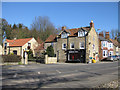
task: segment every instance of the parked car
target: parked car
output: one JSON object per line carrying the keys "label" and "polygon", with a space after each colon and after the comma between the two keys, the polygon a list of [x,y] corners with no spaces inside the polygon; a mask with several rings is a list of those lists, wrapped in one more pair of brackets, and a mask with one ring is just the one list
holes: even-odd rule
{"label": "parked car", "polygon": [[116,61],[120,59],[120,56],[116,55],[114,56],[108,56],[107,59],[109,61]]}
{"label": "parked car", "polygon": [[120,59],[120,55],[119,54],[117,58],[118,58],[119,61]]}

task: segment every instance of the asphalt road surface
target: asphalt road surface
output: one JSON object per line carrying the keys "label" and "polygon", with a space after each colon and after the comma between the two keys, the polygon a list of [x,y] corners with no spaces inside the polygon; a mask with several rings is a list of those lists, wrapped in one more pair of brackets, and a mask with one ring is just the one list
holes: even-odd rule
{"label": "asphalt road surface", "polygon": [[2,88],[34,88],[35,90],[41,88],[93,88],[105,83],[107,83],[113,80],[118,79],[118,63],[117,61],[115,62],[107,62],[88,64],[75,63],[59,64],[61,63],[55,64],[46,64],[48,65],[43,64],[39,64],[21,65],[12,65],[2,66]]}

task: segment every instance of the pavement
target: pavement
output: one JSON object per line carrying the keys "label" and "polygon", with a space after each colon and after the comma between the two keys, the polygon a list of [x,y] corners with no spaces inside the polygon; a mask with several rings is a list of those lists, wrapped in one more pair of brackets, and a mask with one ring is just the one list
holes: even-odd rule
{"label": "pavement", "polygon": [[2,66],[2,88],[33,88],[36,90],[36,89],[45,88],[93,88],[97,87],[102,84],[110,82],[110,81],[118,79],[118,63],[117,61],[115,62],[111,62],[93,63],[89,64],[77,63],[66,63],[48,64],[35,64],[35,63],[28,65],[8,65]]}

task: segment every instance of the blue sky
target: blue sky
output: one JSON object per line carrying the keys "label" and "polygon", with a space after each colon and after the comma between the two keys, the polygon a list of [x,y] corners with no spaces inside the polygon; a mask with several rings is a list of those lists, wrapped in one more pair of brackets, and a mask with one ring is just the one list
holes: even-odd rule
{"label": "blue sky", "polygon": [[90,21],[93,20],[95,28],[98,29],[110,31],[112,29],[117,29],[118,27],[118,2],[53,2],[55,3],[51,2],[3,2],[2,5],[2,18],[5,18],[8,22],[10,24],[15,24],[13,23],[19,24],[17,23],[22,23],[29,28],[30,28],[31,24],[35,17],[40,16],[47,16],[49,17],[51,22],[53,23],[56,28],[61,26],[65,25],[69,28],[76,28],[80,27],[89,26]]}

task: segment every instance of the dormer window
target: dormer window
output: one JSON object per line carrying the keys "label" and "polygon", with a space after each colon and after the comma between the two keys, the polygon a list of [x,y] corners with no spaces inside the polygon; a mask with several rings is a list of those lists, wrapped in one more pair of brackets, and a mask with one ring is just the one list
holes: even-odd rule
{"label": "dormer window", "polygon": [[69,34],[69,33],[64,32],[61,34],[61,38],[67,38]]}
{"label": "dormer window", "polygon": [[83,37],[85,34],[85,32],[83,31],[79,31],[78,33],[78,37]]}
{"label": "dormer window", "polygon": [[28,43],[28,49],[32,48],[31,47],[31,43]]}

